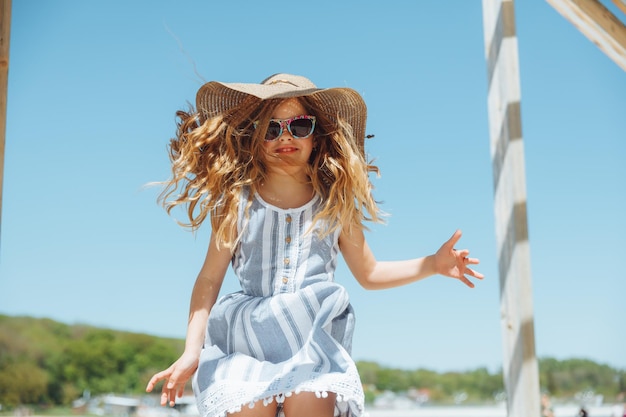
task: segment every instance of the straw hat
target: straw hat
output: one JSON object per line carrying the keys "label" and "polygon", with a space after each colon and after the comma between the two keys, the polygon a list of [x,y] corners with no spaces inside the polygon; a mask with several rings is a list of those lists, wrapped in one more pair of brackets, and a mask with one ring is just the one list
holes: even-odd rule
{"label": "straw hat", "polygon": [[245,99],[253,96],[262,100],[280,98],[289,98],[307,96],[317,102],[319,108],[325,111],[327,117],[335,121],[339,118],[345,121],[352,127],[354,138],[359,148],[363,153],[367,111],[366,104],[358,92],[349,88],[319,88],[308,79],[302,76],[281,73],[270,76],[259,84],[253,83],[225,83],[214,81],[204,84],[199,90],[196,97],[196,109],[206,118],[226,113],[242,104]]}

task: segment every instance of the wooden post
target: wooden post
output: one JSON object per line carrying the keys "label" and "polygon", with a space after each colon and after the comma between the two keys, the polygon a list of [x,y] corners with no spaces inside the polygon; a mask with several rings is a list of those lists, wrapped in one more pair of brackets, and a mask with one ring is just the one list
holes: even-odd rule
{"label": "wooden post", "polygon": [[0,0],[0,232],[1,230],[2,198],[3,190],[3,177],[4,169],[5,147],[6,125],[7,100],[8,84],[9,51],[11,10],[11,0]]}
{"label": "wooden post", "polygon": [[[598,0],[547,0],[551,5],[595,44],[610,58],[626,72],[626,26],[605,7]],[[626,10],[626,2],[623,0],[614,2],[621,10]]]}
{"label": "wooden post", "polygon": [[494,187],[495,225],[499,267],[501,311],[501,323],[503,335],[503,374],[507,397],[508,417],[540,416],[540,395],[538,366],[535,351],[529,240],[528,236],[524,155],[521,124],[519,66],[513,0],[483,0],[483,16],[485,47],[488,72],[488,107],[490,142]]}

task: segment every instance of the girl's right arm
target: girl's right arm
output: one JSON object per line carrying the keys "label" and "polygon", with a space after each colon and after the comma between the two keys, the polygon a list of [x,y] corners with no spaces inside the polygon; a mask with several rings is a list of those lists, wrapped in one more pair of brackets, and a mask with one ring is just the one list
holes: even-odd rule
{"label": "girl's right arm", "polygon": [[182,397],[186,383],[190,379],[197,368],[201,351],[204,341],[208,317],[211,309],[216,301],[232,255],[228,248],[218,248],[213,234],[210,240],[208,251],[203,265],[194,285],[191,297],[189,318],[184,351],[180,358],[168,368],[154,375],[149,382],[146,388],[146,392],[151,392],[156,384],[161,380],[165,380],[162,390],[161,405],[165,405],[169,402],[170,406],[174,406],[176,396]]}

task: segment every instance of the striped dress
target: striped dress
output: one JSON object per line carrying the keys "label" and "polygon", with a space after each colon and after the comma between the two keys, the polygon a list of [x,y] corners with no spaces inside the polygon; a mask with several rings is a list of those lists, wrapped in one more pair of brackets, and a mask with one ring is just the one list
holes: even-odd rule
{"label": "striped dress", "polygon": [[[207,334],[198,369],[192,381],[200,414],[204,417],[223,417],[259,401],[266,405],[274,401],[278,404],[277,417],[284,416],[281,405],[287,397],[303,392],[312,392],[322,399],[330,392],[336,394],[335,417],[357,417],[362,415],[364,398],[360,379],[350,353],[355,318],[346,289],[333,281],[339,250],[338,243],[339,231],[320,239],[315,231],[307,233],[321,202],[317,196],[304,206],[293,209],[281,209],[264,202],[258,194],[248,199],[248,191],[244,190],[240,203],[238,228],[243,231],[240,243],[232,261],[232,267],[240,282],[242,290],[222,297],[212,308],[208,321]],[[246,217],[246,206],[249,202],[250,206]]]}

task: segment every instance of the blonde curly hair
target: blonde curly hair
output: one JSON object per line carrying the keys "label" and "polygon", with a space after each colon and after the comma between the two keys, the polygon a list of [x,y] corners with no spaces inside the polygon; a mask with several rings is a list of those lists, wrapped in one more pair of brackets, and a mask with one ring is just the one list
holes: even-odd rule
{"label": "blonde curly hair", "polygon": [[[177,134],[169,143],[169,156],[171,163],[171,178],[163,183],[165,187],[158,199],[170,215],[176,206],[186,206],[187,222],[178,222],[183,226],[196,231],[209,215],[217,244],[234,250],[239,239],[237,227],[238,206],[244,187],[250,187],[250,196],[254,195],[259,185],[265,178],[267,168],[262,157],[264,134],[271,116],[276,108],[284,99],[272,99],[262,100],[250,95],[240,105],[226,113],[201,121],[201,114],[193,109],[177,112]],[[378,167],[366,161],[363,150],[357,146],[352,134],[352,127],[333,114],[329,114],[313,95],[297,98],[309,114],[316,116],[315,139],[316,146],[309,159],[308,176],[313,189],[322,199],[322,207],[313,220],[313,224],[324,220],[323,235],[331,233],[340,228],[348,233],[366,228],[363,221],[382,222],[383,215],[372,195],[373,187],[369,178],[369,173],[379,174]]]}

